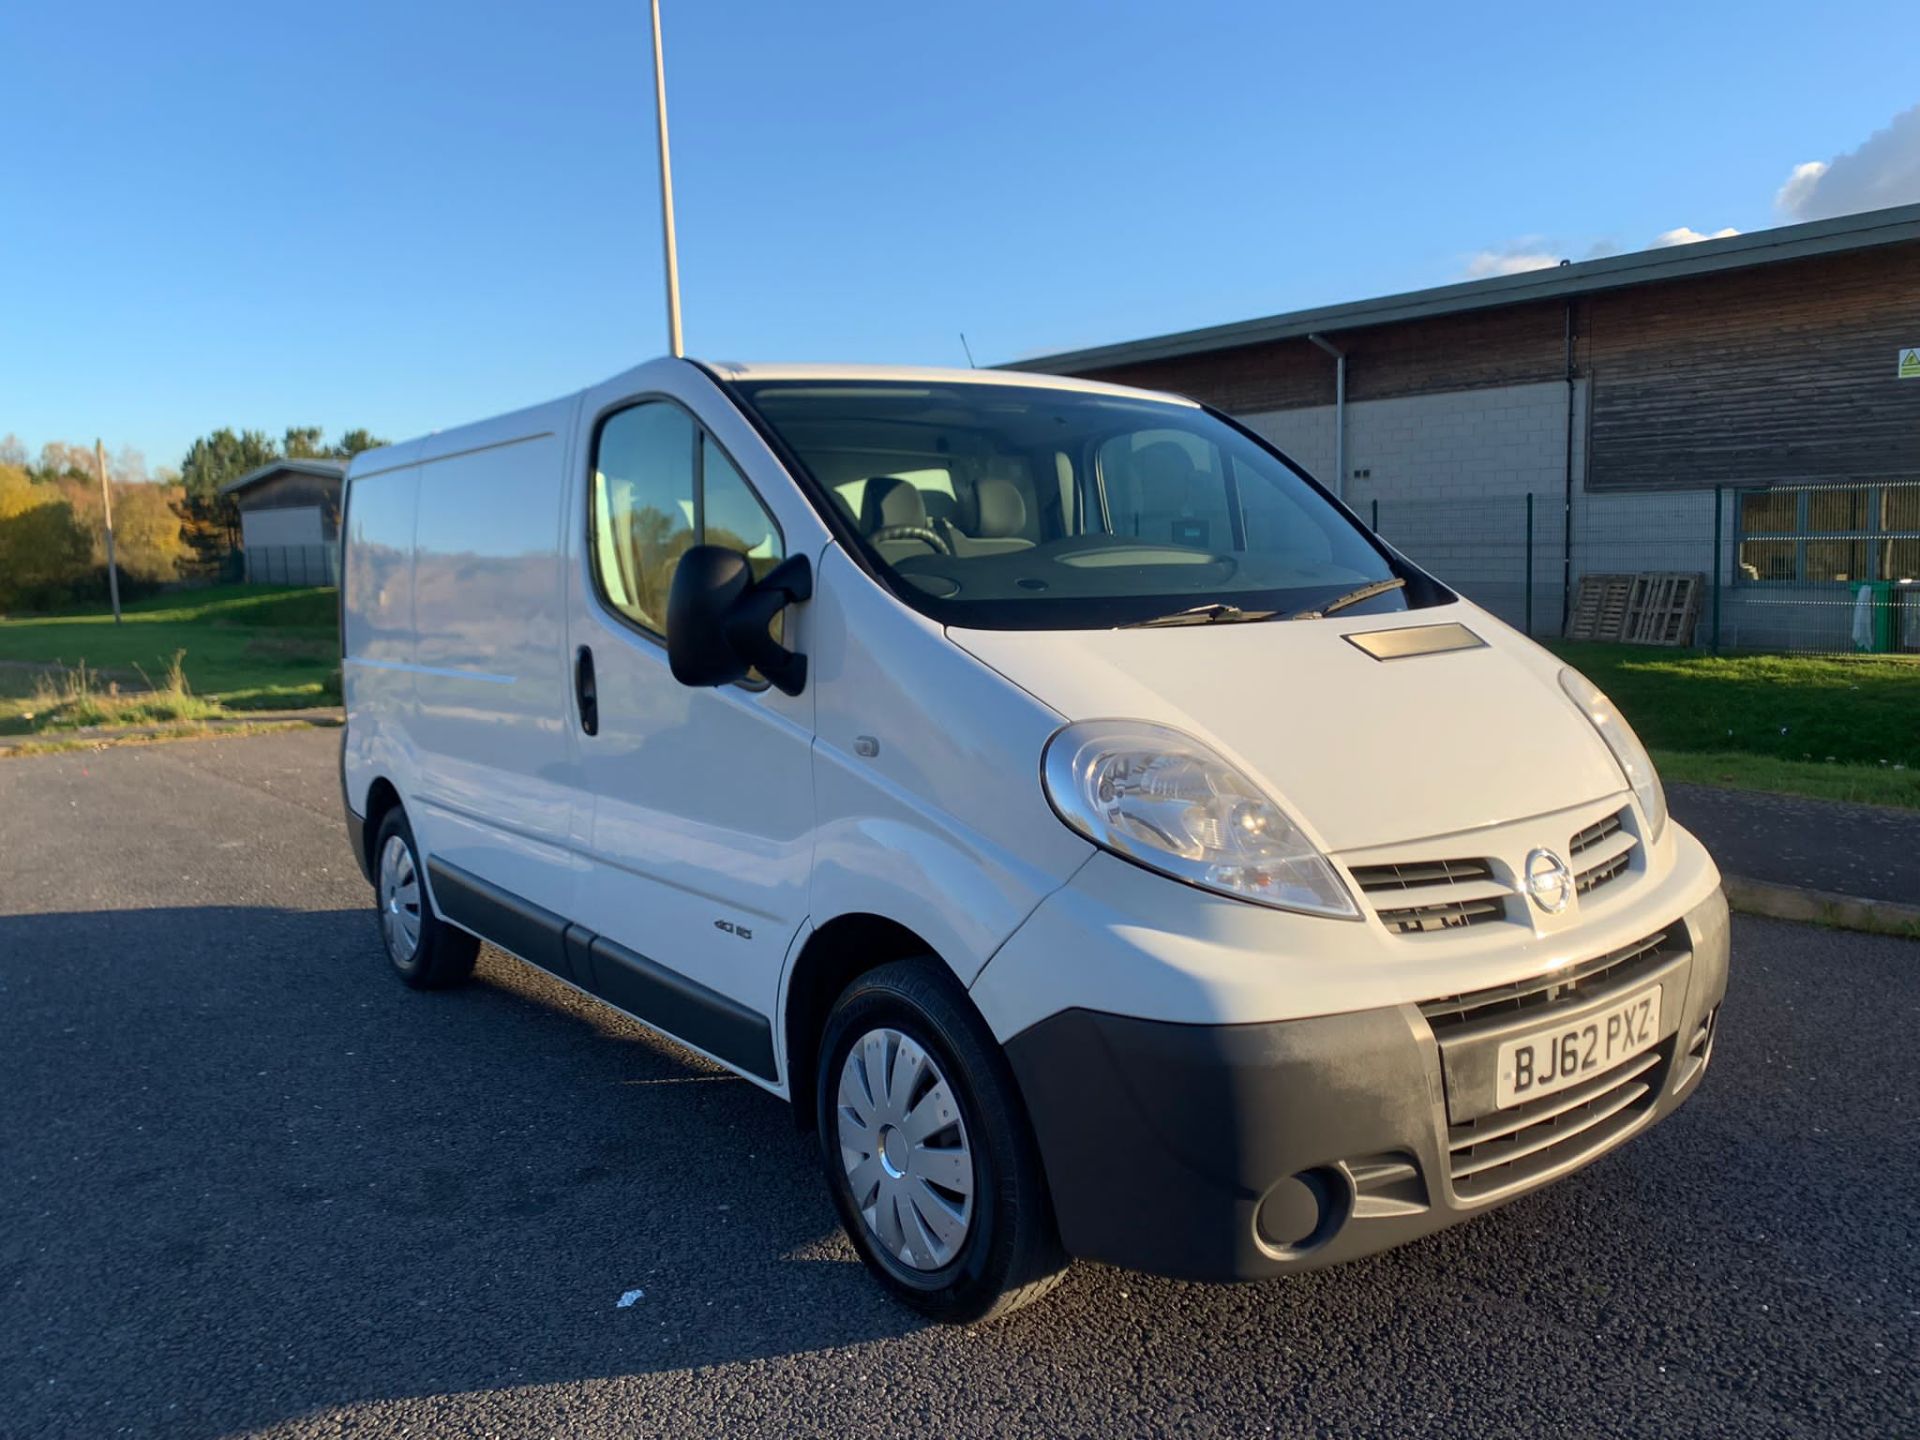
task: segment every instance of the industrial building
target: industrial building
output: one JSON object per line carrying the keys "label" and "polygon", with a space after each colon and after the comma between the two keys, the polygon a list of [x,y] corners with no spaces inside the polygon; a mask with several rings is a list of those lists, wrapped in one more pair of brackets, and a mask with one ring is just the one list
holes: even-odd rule
{"label": "industrial building", "polygon": [[343,460],[301,458],[275,460],[221,485],[220,494],[233,498],[240,517],[245,576],[249,582],[318,585],[337,583],[339,526],[346,465]]}
{"label": "industrial building", "polygon": [[1891,643],[1859,644],[1861,589],[1920,577],[1920,204],[1023,360],[1017,367],[1186,393],[1230,413],[1292,455],[1414,559],[1537,635],[1562,632],[1585,574],[1658,571],[1701,575],[1704,593],[1693,641],[1743,648],[1901,648],[1898,616]]}

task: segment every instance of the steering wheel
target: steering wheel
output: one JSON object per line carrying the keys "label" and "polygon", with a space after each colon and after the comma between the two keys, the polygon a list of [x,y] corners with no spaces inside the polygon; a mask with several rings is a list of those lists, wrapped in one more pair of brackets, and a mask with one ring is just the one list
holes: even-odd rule
{"label": "steering wheel", "polygon": [[870,534],[867,539],[874,543],[897,540],[913,540],[928,545],[935,553],[951,557],[953,552],[947,541],[929,527],[915,524],[896,524],[884,526]]}

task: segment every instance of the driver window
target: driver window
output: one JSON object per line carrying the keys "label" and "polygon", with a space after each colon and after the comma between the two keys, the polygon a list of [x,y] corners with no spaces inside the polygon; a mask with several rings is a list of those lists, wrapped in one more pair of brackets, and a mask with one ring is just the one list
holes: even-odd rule
{"label": "driver window", "polygon": [[704,508],[704,543],[732,548],[746,556],[755,579],[761,579],[784,558],[783,542],[775,522],[732,462],[707,435],[702,437],[702,469]]}
{"label": "driver window", "polygon": [[695,427],[690,416],[675,405],[653,401],[616,413],[603,424],[597,443],[592,500],[592,533],[595,576],[604,601],[622,617],[656,635],[664,635],[667,596],[678,558],[694,541],[695,503]]}
{"label": "driver window", "polygon": [[696,542],[720,545],[744,553],[756,580],[772,569],[786,554],[778,526],[729,457],[686,411],[668,401],[651,401],[615,413],[602,424],[596,447],[592,491],[591,544],[595,583],[605,604],[621,617],[656,637],[664,637],[668,596],[679,557]]}

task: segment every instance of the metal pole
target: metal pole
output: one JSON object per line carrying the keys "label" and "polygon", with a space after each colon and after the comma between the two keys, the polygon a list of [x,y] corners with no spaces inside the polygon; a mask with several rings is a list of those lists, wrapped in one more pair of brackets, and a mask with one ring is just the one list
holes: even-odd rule
{"label": "metal pole", "polygon": [[96,438],[96,462],[101,484],[105,533],[105,547],[111,604],[115,623],[119,624],[122,620],[117,575],[116,551],[109,480],[102,441]]}
{"label": "metal pole", "polygon": [[1309,341],[1336,359],[1335,436],[1335,475],[1332,489],[1336,498],[1344,500],[1347,475],[1346,454],[1346,397],[1347,353],[1333,344],[1321,334],[1309,334]]}
{"label": "metal pole", "polygon": [[659,0],[651,0],[651,13],[663,232],[670,354],[680,358],[684,353],[682,331],[665,78],[662,44]]}
{"label": "metal pole", "polygon": [[1535,498],[1531,491],[1525,495],[1525,511],[1526,517],[1524,598],[1525,632],[1530,638],[1533,630],[1534,596],[1534,520]]}
{"label": "metal pole", "polygon": [[1336,473],[1335,494],[1336,498],[1344,499],[1347,477],[1346,443],[1347,439],[1346,402],[1347,356],[1344,350],[1336,360]]}
{"label": "metal pole", "polygon": [[1721,590],[1723,503],[1723,486],[1716,485],[1714,491],[1714,516],[1711,582],[1712,610],[1712,652],[1717,655],[1720,651],[1721,641]]}
{"label": "metal pole", "polygon": [[1568,299],[1565,310],[1565,440],[1561,608],[1560,633],[1564,637],[1569,627],[1573,589],[1574,503],[1574,441],[1576,368],[1575,363],[1575,334],[1573,301]]}
{"label": "metal pole", "polygon": [[1379,502],[1377,496],[1371,499],[1371,530],[1377,535],[1379,531]]}

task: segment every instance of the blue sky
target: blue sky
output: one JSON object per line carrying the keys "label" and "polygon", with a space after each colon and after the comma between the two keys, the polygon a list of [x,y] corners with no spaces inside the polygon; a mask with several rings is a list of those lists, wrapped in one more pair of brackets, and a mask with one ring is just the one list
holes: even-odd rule
{"label": "blue sky", "polygon": [[[707,357],[962,364],[961,329],[982,363],[1435,284],[1535,258],[1644,248],[1665,231],[1760,228],[1794,218],[1775,198],[1798,164],[1832,162],[1829,204],[1897,145],[1846,158],[1920,100],[1920,5],[1764,3],[1630,7],[1075,3],[821,4],[664,0],[688,352]],[[398,439],[574,389],[664,350],[647,23],[644,0],[510,5],[391,0],[295,5],[171,0],[169,4],[9,5],[0,14],[7,97],[0,125],[0,434],[136,446],[152,465],[175,464],[193,436],[217,426],[364,425]],[[1857,193],[1909,200],[1915,150]]]}

